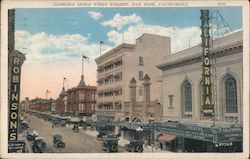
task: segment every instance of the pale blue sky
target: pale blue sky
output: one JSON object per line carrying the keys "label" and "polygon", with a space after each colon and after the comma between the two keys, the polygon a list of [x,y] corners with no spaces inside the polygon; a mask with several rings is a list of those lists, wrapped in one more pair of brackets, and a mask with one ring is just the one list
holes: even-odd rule
{"label": "pale blue sky", "polygon": [[96,85],[96,66],[95,59],[100,56],[100,40],[105,43],[102,48],[102,54],[117,45],[123,42],[128,43],[134,43],[134,40],[144,33],[150,33],[170,37],[171,41],[171,51],[174,52],[200,43],[201,39],[200,26],[200,9],[218,9],[233,30],[237,30],[242,28],[242,7],[224,7],[222,8],[73,8],[57,9],[53,8],[41,9],[36,8],[30,9],[28,8],[16,9],[15,36],[15,48],[26,54],[26,60],[23,65],[22,72],[22,98],[27,97],[33,98],[38,97],[43,97],[46,90],[50,90],[50,96],[56,98],[62,89],[62,78],[67,77],[67,88],[75,87],[79,82],[81,74],[81,63],[83,54],[90,58],[89,63],[85,63],[85,80],[87,84]]}

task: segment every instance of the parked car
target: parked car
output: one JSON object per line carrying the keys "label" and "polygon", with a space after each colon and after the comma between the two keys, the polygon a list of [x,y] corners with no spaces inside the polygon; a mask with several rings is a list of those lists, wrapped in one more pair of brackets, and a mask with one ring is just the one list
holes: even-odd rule
{"label": "parked car", "polygon": [[110,132],[106,131],[99,131],[97,135],[97,139],[103,139],[101,138],[109,133]]}
{"label": "parked car", "polygon": [[34,139],[40,135],[35,131],[30,131],[32,132],[27,132],[26,137],[28,141],[31,141],[36,140]]}
{"label": "parked car", "polygon": [[28,124],[24,121],[21,122],[21,127],[22,129],[26,129],[29,128]]}
{"label": "parked car", "polygon": [[102,150],[105,150],[107,152],[117,152],[118,150],[118,140],[119,140],[116,135],[106,135],[102,137],[102,141],[101,146]]}
{"label": "parked car", "polygon": [[143,140],[131,140],[128,145],[127,143],[125,146],[125,150],[131,152],[143,152],[143,142],[144,144]]}
{"label": "parked car", "polygon": [[43,139],[44,138],[38,137],[37,136],[33,142],[33,144],[32,148],[33,152],[38,153],[42,153],[43,152],[43,148],[46,148],[46,144]]}
{"label": "parked car", "polygon": [[65,147],[65,143],[64,143],[61,135],[56,134],[56,135],[53,136],[53,141],[54,147],[59,148],[60,147],[64,148]]}
{"label": "parked car", "polygon": [[75,132],[79,132],[79,127],[76,125],[73,126],[73,131]]}

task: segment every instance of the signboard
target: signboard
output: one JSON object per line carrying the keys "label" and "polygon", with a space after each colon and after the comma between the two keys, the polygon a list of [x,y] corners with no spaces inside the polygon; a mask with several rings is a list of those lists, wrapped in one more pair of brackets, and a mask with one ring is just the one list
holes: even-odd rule
{"label": "signboard", "polygon": [[219,127],[203,127],[199,125],[188,124],[176,123],[156,123],[156,130],[162,132],[172,134],[174,134],[181,137],[188,138],[216,143],[222,143],[235,142],[242,141],[242,127],[230,127],[226,128],[218,126]]}
{"label": "signboard", "polygon": [[214,107],[212,103],[212,88],[211,75],[211,71],[210,69],[211,67],[209,55],[210,51],[210,37],[209,28],[210,30],[209,23],[209,10],[201,10],[201,27],[202,35],[201,33],[202,41],[202,51],[203,55],[202,62],[203,62],[202,66],[203,86],[203,107],[202,112],[204,116],[213,116],[214,114]]}
{"label": "signboard", "polygon": [[8,144],[8,153],[21,153],[25,152],[26,148],[26,145],[24,141],[9,141]]}
{"label": "signboard", "polygon": [[20,86],[21,66],[24,60],[25,60],[25,56],[21,53],[18,51],[14,51],[12,59],[11,74],[9,81],[10,79],[10,90],[9,109],[9,135],[8,137],[9,141],[13,141],[17,140],[18,119],[18,111],[20,96]]}

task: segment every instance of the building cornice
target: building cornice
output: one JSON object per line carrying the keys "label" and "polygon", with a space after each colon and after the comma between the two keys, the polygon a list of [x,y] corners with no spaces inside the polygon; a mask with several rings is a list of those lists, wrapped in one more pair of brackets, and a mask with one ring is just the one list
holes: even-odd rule
{"label": "building cornice", "polygon": [[109,56],[123,49],[134,49],[135,47],[135,45],[133,44],[129,44],[123,43],[119,45],[116,47],[115,47],[109,51],[105,53],[99,57],[95,59],[96,63],[100,62],[100,61]]}
{"label": "building cornice", "polygon": [[[202,60],[202,52],[199,52],[194,55],[190,56],[187,56],[183,58],[167,62],[168,63],[164,63],[157,66],[156,67],[164,71],[165,70],[167,70],[192,64],[203,61]],[[238,53],[241,53],[242,55],[243,45],[242,41],[235,43],[230,45],[224,46],[223,47],[212,50],[211,49],[210,58],[212,59],[221,57]]]}

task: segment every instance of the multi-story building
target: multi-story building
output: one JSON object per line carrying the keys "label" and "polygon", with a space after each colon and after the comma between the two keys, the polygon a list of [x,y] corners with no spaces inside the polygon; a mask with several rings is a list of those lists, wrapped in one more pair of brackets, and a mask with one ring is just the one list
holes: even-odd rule
{"label": "multi-story building", "polygon": [[[170,41],[169,37],[165,37],[156,35],[148,34],[144,34],[136,40],[136,44],[126,44],[124,43],[112,49],[96,59],[97,67],[97,106],[96,113],[114,116],[117,119],[125,119],[125,112],[124,103],[129,101],[130,95],[129,81],[134,77],[136,81],[141,82],[146,73],[151,76],[151,99],[154,101],[161,102],[161,88],[162,84],[160,81],[161,71],[155,67],[164,56],[170,53]],[[136,89],[136,96],[138,100],[143,100],[143,85],[139,84]]]}
{"label": "multi-story building", "polygon": [[96,98],[95,100],[96,92],[96,86],[92,86],[86,85],[85,81],[84,80],[84,76],[82,75],[79,83],[78,86],[67,90],[67,96],[63,96],[65,97],[60,101],[64,103],[65,109],[68,113],[77,114],[84,116],[88,116],[93,114],[94,112],[95,114],[95,110]]}
{"label": "multi-story building", "polygon": [[[201,45],[194,46],[172,54],[168,52],[163,59],[163,62],[157,66],[162,71],[163,85],[162,89],[163,91],[163,120],[168,121],[175,121],[179,123],[190,123],[193,130],[192,132],[200,133],[200,130],[210,129],[220,127],[219,130],[225,129],[223,134],[227,133],[235,137],[227,138],[227,146],[223,147],[217,146],[212,142],[207,142],[206,138],[203,134],[206,132],[201,132],[200,136],[195,137],[189,134],[189,137],[177,133],[177,139],[173,138],[177,143],[172,145],[185,145],[181,147],[185,151],[221,151],[223,148],[226,151],[238,151],[242,150],[242,138],[240,139],[242,135],[243,111],[243,102],[242,98],[244,85],[243,80],[243,38],[242,31],[238,31],[213,40],[211,47],[210,59],[212,79],[211,77],[212,89],[212,104],[214,104],[214,117],[210,118],[202,114],[203,97],[202,62],[202,49]],[[234,130],[239,132],[234,133]]]}
{"label": "multi-story building", "polygon": [[29,108],[30,110],[45,111],[51,111],[51,107],[54,102],[55,104],[55,100],[51,98],[49,99],[36,98],[29,101]]}
{"label": "multi-story building", "polygon": [[25,100],[21,101],[20,106],[21,106],[21,110],[29,110],[29,98],[27,97],[26,96]]}

